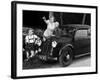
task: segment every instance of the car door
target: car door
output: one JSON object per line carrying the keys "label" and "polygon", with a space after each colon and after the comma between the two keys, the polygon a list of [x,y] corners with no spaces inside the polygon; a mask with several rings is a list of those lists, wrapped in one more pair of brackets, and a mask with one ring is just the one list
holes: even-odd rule
{"label": "car door", "polygon": [[88,33],[88,28],[86,29],[80,29],[75,32],[74,41],[74,46],[75,54],[87,53],[90,49],[90,35]]}

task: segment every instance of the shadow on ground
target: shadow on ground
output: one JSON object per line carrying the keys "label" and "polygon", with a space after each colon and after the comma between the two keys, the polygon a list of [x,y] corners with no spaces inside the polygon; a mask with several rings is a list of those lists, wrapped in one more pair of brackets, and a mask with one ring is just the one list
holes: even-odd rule
{"label": "shadow on ground", "polygon": [[[46,62],[46,61],[41,60],[36,57],[35,57],[33,58],[32,58],[28,61],[24,61],[23,64],[23,69],[33,69],[46,68],[56,68],[54,67],[58,68],[61,67],[58,61],[56,60],[50,60]],[[90,55],[86,56],[85,56],[74,59],[72,63],[70,63],[72,64],[66,67],[75,67],[88,66],[90,65]]]}

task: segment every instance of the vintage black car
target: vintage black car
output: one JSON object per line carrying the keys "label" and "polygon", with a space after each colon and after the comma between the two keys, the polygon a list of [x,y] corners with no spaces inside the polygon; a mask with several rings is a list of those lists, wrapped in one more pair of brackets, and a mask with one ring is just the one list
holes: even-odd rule
{"label": "vintage black car", "polygon": [[62,66],[67,66],[73,61],[74,57],[77,57],[85,55],[90,54],[90,43],[91,43],[90,39],[91,35],[90,26],[86,25],[68,25],[68,26],[62,29],[57,29],[55,32],[55,36],[51,37],[44,42],[43,41],[42,48],[42,52],[38,55],[40,55],[42,56],[46,58],[43,58],[47,60],[53,58],[57,58],[57,59],[61,65]]}
{"label": "vintage black car", "polygon": [[[65,27],[61,29],[61,28],[56,29],[54,33],[56,35],[49,38],[45,40],[47,41],[42,41],[41,50],[41,52],[36,55],[38,55],[40,59],[47,61],[50,59],[52,59],[56,58],[59,62],[61,65],[62,66],[67,66],[72,62],[75,57],[81,56],[85,55],[90,54],[90,47],[91,39],[90,41],[91,33],[90,26],[88,25],[69,25]],[[38,31],[37,31],[38,33],[40,32]]]}

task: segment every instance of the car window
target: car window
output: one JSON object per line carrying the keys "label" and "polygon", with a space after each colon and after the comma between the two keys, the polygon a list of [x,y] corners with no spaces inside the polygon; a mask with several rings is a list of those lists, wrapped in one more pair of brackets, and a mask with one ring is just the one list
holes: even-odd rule
{"label": "car window", "polygon": [[78,39],[83,39],[87,38],[88,35],[88,31],[86,30],[77,30],[74,37],[76,41]]}

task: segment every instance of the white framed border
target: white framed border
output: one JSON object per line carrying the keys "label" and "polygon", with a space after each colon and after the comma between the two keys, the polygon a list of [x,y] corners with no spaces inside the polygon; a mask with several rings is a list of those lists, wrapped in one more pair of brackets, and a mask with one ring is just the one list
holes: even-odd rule
{"label": "white framed border", "polygon": [[[20,77],[35,76],[53,75],[58,74],[58,75],[61,74],[71,74],[76,73],[74,74],[81,73],[85,73],[96,72],[96,64],[97,66],[96,61],[96,10],[95,8],[85,7],[66,6],[62,6],[58,5],[60,6],[52,5],[53,6],[49,5],[45,5],[39,4],[38,5],[34,4],[25,4],[18,2],[21,4],[17,4],[16,7],[16,16],[17,20],[16,21],[16,26],[17,30],[16,33],[17,37],[16,41],[17,39],[16,43],[17,41],[16,54],[17,58],[16,59],[16,77]],[[91,44],[92,42],[91,47],[91,66],[87,67],[76,67],[74,68],[75,67],[68,68],[70,67],[63,68],[63,67],[59,69],[60,68],[44,69],[35,69],[27,70],[23,70],[22,61],[23,63],[22,58],[22,26],[23,28],[22,23],[22,12],[23,10],[42,11],[47,11],[62,12],[67,12],[82,13],[90,13],[91,15]]]}

